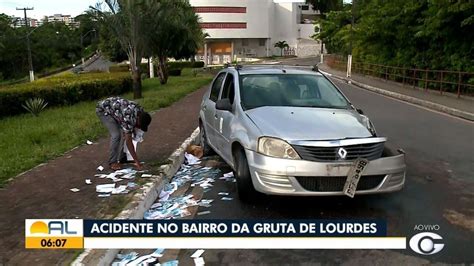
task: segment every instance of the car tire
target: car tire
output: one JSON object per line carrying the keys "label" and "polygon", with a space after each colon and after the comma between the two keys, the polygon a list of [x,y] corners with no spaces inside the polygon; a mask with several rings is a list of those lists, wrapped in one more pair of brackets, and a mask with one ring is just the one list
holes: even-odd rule
{"label": "car tire", "polygon": [[211,147],[208,143],[206,133],[203,125],[201,121],[199,125],[200,133],[200,146],[202,147],[203,151],[203,155],[206,156],[213,155],[214,153],[213,149]]}
{"label": "car tire", "polygon": [[234,156],[234,162],[235,166],[234,175],[236,179],[237,183],[237,191],[240,199],[244,202],[253,202],[260,194],[255,189],[252,182],[252,178],[250,172],[248,162],[244,151],[240,149],[240,150],[235,151]]}

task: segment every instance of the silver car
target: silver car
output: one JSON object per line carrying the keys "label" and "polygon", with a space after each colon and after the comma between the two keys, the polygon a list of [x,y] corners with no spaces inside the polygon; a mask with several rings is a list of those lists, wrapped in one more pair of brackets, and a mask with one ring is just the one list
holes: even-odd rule
{"label": "silver car", "polygon": [[[377,136],[374,126],[361,110],[356,109],[335,85],[324,75],[318,71],[305,68],[289,66],[239,66],[225,68],[217,74],[202,101],[199,118],[201,141],[205,154],[216,152],[234,169],[239,196],[243,200],[250,200],[259,193],[285,195],[346,195],[392,192],[403,188],[405,180],[405,157],[402,151],[394,153],[385,147],[386,138]],[[352,183],[352,194],[348,194]]]}

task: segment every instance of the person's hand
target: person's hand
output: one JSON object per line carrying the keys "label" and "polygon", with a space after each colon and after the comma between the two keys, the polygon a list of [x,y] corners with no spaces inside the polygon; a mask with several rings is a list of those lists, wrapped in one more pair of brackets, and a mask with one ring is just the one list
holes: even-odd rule
{"label": "person's hand", "polygon": [[143,169],[143,165],[139,162],[135,162],[134,165],[137,169],[138,171],[139,169],[139,171]]}

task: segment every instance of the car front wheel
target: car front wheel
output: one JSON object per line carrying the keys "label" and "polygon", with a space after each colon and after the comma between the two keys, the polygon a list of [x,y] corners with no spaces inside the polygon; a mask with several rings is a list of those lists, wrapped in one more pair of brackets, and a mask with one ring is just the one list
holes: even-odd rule
{"label": "car front wheel", "polygon": [[237,189],[239,197],[242,201],[247,202],[252,202],[255,198],[259,196],[259,194],[255,189],[253,185],[247,159],[244,151],[240,149],[240,150],[235,151],[234,156],[235,166],[234,175],[236,179],[237,183]]}

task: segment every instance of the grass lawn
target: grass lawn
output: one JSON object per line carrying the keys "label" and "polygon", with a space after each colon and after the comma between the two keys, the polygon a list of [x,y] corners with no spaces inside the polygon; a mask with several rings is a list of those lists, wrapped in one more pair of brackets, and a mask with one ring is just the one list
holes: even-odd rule
{"label": "grass lawn", "polygon": [[[79,103],[71,106],[48,108],[37,117],[30,114],[26,114],[0,119],[0,188],[10,179],[22,172],[32,168],[37,165],[60,155],[74,147],[84,143],[88,139],[93,140],[106,135],[106,130],[100,123],[95,113],[95,106],[97,101]],[[199,74],[196,78],[192,75],[190,69],[184,69],[181,77],[170,77],[167,85],[160,85],[159,79],[148,79],[143,81],[143,94],[144,98],[137,101],[148,111],[156,110],[170,105],[190,93],[209,83],[213,77],[208,74]],[[129,99],[133,99],[133,94],[129,93],[122,96]]]}

